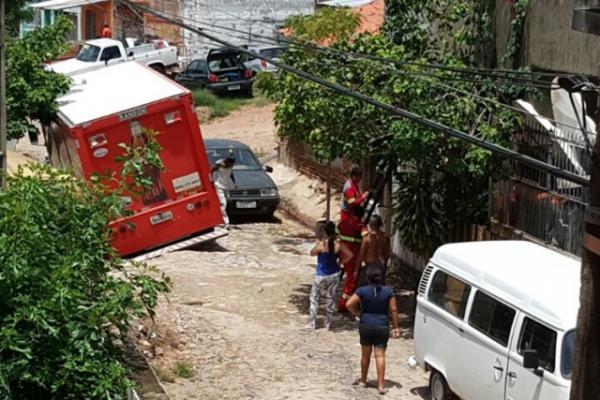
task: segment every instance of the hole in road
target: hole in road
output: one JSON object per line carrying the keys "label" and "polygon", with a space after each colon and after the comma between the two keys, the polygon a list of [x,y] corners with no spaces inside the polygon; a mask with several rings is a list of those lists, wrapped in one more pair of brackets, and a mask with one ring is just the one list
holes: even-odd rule
{"label": "hole in road", "polygon": [[288,253],[299,255],[308,255],[313,244],[313,241],[306,238],[296,237],[289,237],[291,238],[280,239],[273,242],[273,247],[276,252],[283,253]]}

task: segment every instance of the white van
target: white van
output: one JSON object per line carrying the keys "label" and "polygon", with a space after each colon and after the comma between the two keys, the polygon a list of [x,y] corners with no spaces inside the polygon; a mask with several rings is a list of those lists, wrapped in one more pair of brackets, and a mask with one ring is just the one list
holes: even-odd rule
{"label": "white van", "polygon": [[569,396],[577,314],[579,306],[580,261],[526,241],[490,241],[451,244],[440,247],[423,272],[418,290],[414,332],[415,356],[409,362],[431,372],[430,384],[431,400],[448,400],[454,394],[464,400],[568,400]]}

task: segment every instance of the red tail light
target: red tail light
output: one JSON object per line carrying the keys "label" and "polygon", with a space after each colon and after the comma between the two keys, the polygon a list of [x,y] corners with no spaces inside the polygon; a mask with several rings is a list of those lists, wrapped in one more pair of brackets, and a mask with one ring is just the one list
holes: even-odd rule
{"label": "red tail light", "polygon": [[214,74],[210,74],[208,77],[209,82],[214,83],[218,81],[218,77]]}
{"label": "red tail light", "polygon": [[252,78],[253,74],[253,71],[249,69],[245,69],[243,74],[244,78],[248,79]]}

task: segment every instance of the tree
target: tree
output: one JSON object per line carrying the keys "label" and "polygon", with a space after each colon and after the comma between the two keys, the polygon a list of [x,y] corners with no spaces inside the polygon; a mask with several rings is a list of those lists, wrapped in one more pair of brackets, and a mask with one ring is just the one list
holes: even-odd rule
{"label": "tree", "polygon": [[63,75],[44,69],[44,63],[52,60],[66,51],[67,47],[65,38],[72,29],[72,24],[67,18],[59,17],[52,26],[37,29],[31,32],[23,39],[11,38],[7,44],[7,89],[7,131],[9,139],[17,139],[29,132],[37,132],[37,128],[33,125],[33,121],[37,120],[47,124],[54,116],[58,109],[57,98],[68,91],[70,86],[70,79]]}
{"label": "tree", "polygon": [[[362,102],[333,92],[291,74],[281,72],[264,89],[276,90],[279,100],[275,116],[281,138],[310,144],[321,161],[341,157],[356,161],[369,157],[390,159],[398,168],[396,179],[402,184],[394,194],[396,227],[400,234],[400,239],[407,248],[425,257],[447,240],[448,234],[454,227],[462,224],[485,223],[487,219],[487,197],[490,177],[500,177],[502,173],[501,163],[484,150],[425,128],[413,122],[395,117]],[[505,144],[519,121],[515,114],[493,103],[476,101],[477,96],[489,97],[510,102],[518,94],[512,86],[500,85],[491,80],[469,81],[456,72],[425,69],[418,64],[440,63],[445,65],[464,66],[473,60],[474,23],[456,30],[458,21],[473,13],[472,9],[463,7],[464,2],[456,0],[443,3],[453,12],[437,13],[445,18],[433,24],[443,31],[440,35],[450,37],[452,41],[437,40],[435,36],[417,35],[420,39],[409,37],[407,42],[394,43],[382,35],[366,35],[342,38],[330,46],[336,49],[348,52],[366,53],[397,62],[385,63],[306,48],[291,47],[284,55],[285,62],[299,69],[316,75],[382,101],[500,144]],[[386,137],[372,146],[373,139]],[[307,40],[304,36],[294,40]]]}

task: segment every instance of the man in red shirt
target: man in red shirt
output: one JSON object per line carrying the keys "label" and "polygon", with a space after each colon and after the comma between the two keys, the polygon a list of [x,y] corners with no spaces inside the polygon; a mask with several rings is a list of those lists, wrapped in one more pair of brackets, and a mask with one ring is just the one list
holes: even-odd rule
{"label": "man in red shirt", "polygon": [[109,26],[108,23],[104,23],[104,26],[101,32],[101,37],[104,38],[112,38],[112,31]]}
{"label": "man in red shirt", "polygon": [[345,181],[342,191],[343,195],[342,200],[340,218],[343,221],[352,215],[352,210],[355,206],[359,206],[363,203],[369,192],[360,193],[359,186],[358,184],[362,178],[362,170],[358,167],[353,167],[350,173],[350,178]]}
{"label": "man in red shirt", "polygon": [[347,262],[343,264],[345,279],[342,296],[338,304],[338,311],[342,313],[347,311],[345,303],[354,293],[357,288],[358,282],[358,274],[356,274],[357,262],[357,258],[361,250],[362,238],[369,233],[361,220],[365,211],[360,205],[352,207],[352,213],[348,215],[340,221],[337,227],[337,234],[340,241],[349,249],[352,254],[352,258]]}

